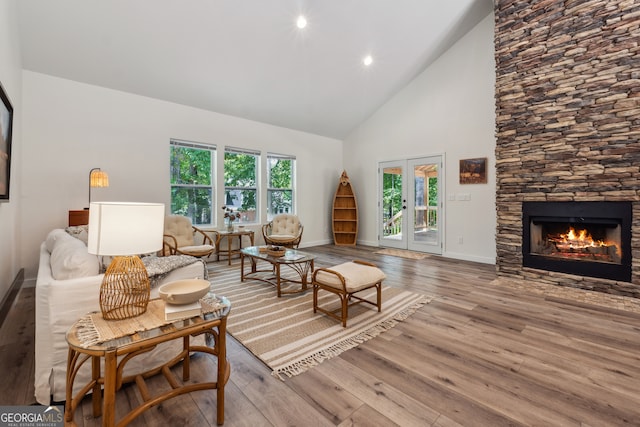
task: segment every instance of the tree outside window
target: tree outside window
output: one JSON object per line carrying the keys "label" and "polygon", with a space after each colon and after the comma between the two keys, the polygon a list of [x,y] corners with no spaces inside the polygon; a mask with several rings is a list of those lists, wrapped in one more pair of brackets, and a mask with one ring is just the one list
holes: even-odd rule
{"label": "tree outside window", "polygon": [[171,213],[189,217],[194,225],[211,225],[215,219],[213,214],[214,210],[214,177],[213,168],[215,156],[215,146],[211,146],[183,141],[170,140],[170,173],[171,195]]}
{"label": "tree outside window", "polygon": [[293,200],[294,192],[294,173],[295,157],[275,154],[267,154],[267,161],[268,184],[267,193],[267,216],[269,221],[276,215],[282,213],[295,213]]}
{"label": "tree outside window", "polygon": [[225,148],[224,158],[225,206],[240,213],[239,223],[255,223],[257,215],[257,172],[258,168],[259,152],[230,148]]}

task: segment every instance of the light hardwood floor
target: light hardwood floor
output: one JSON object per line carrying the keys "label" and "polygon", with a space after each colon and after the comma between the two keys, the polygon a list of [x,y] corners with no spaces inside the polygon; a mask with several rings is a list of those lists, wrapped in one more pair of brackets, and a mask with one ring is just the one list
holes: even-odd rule
{"label": "light hardwood floor", "polygon": [[[230,337],[227,350],[233,371],[226,389],[225,426],[483,426],[640,426],[640,314],[609,307],[497,285],[493,266],[433,257],[418,261],[375,254],[376,248],[323,246],[303,249],[318,256],[316,266],[326,266],[357,258],[377,263],[388,274],[386,283],[435,296],[435,300],[389,331],[294,378],[281,381],[271,376],[269,369]],[[0,364],[3,380],[0,396],[0,405],[33,404],[34,289],[22,289],[0,332]],[[141,415],[132,425],[215,426],[215,394],[198,392],[165,402]],[[101,420],[92,418],[88,399],[75,415],[79,425],[98,426]],[[134,386],[119,391],[117,405],[122,411],[139,398]],[[192,366],[192,379],[200,378],[214,365],[202,355]],[[159,378],[156,387],[167,387]],[[215,286],[215,262],[212,279]]]}

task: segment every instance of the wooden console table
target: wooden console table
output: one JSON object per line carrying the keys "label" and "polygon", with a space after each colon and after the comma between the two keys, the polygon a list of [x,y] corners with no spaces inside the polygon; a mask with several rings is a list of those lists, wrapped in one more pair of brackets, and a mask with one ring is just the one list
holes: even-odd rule
{"label": "wooden console table", "polygon": [[[249,236],[250,242],[250,246],[254,246],[254,231],[248,230],[237,230],[235,231],[218,231],[218,237],[215,244],[216,248],[217,260],[220,261],[220,255],[227,256],[228,260],[228,265],[231,265],[231,259],[232,255],[239,254],[242,248],[242,236]],[[232,249],[232,242],[234,237],[238,237],[239,245],[237,249]],[[227,247],[223,249],[221,247],[221,240],[226,237],[227,241]]]}
{"label": "wooden console table", "polygon": [[[128,382],[135,382],[144,401],[140,406],[131,410],[125,417],[118,421],[118,425],[126,425],[147,409],[173,397],[198,390],[217,389],[217,425],[224,424],[224,389],[230,375],[230,366],[226,357],[226,320],[231,307],[228,300],[223,297],[218,297],[226,306],[214,313],[207,313],[127,336],[92,345],[83,345],[79,337],[80,321],[76,322],[67,333],[66,337],[69,347],[67,367],[66,401],[65,410],[65,425],[75,425],[73,419],[76,408],[88,392],[92,390],[93,417],[102,416],[102,426],[115,426],[116,391]],[[183,349],[179,354],[164,365],[140,374],[123,377],[123,368],[131,358],[149,351],[159,344],[176,339],[183,339]],[[190,352],[202,352],[217,356],[217,373],[215,382],[184,384],[190,377]],[[169,390],[152,397],[144,379],[162,372],[171,386]],[[73,384],[77,372],[87,360],[91,360],[92,379],[73,397]],[[190,345],[190,337],[204,333],[212,337],[215,343],[214,347]],[[182,361],[182,385],[175,377],[169,368]],[[104,375],[101,375],[101,360],[104,360]],[[101,399],[101,387],[104,387],[104,395]],[[148,316],[148,312],[140,316]]]}

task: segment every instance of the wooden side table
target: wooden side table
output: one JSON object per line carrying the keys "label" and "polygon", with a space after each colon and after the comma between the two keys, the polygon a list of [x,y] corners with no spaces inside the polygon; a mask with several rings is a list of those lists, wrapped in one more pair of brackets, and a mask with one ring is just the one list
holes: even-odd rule
{"label": "wooden side table", "polygon": [[[226,357],[226,320],[231,307],[227,298],[217,296],[227,306],[214,313],[207,313],[127,336],[92,345],[83,345],[78,333],[82,328],[80,321],[76,322],[67,333],[66,337],[69,347],[67,369],[65,424],[75,425],[73,419],[76,408],[88,392],[92,390],[93,416],[98,417],[102,415],[102,426],[115,426],[116,391],[128,382],[135,382],[144,401],[140,406],[131,410],[125,417],[118,421],[118,425],[126,425],[147,409],[173,397],[198,390],[217,389],[217,425],[224,424],[224,389],[230,375],[230,365]],[[156,345],[175,339],[183,339],[183,350],[164,365],[140,374],[123,377],[124,366],[132,357],[151,351]],[[216,381],[181,385],[169,368],[182,361],[182,377],[183,382],[188,381],[190,374],[190,352],[208,353],[217,356],[217,368]],[[163,374],[172,387],[167,391],[152,397],[144,381],[148,377],[159,374]],[[91,361],[92,379],[73,397],[73,384],[77,372],[87,360]],[[190,345],[190,337],[203,333],[209,334],[214,340],[214,347]],[[104,360],[104,375],[101,374],[101,360]],[[101,385],[105,390],[101,399]]]}
{"label": "wooden side table", "polygon": [[68,225],[71,226],[87,225],[89,221],[89,209],[83,210],[69,210],[68,215]]}
{"label": "wooden side table", "polygon": [[[234,231],[218,231],[218,237],[215,244],[216,246],[217,261],[221,260],[220,259],[220,255],[225,255],[228,259],[228,265],[231,265],[231,259],[232,255],[239,254],[242,248],[242,236],[249,236],[250,240],[250,246],[254,246],[254,231],[248,230],[238,230]],[[239,245],[237,249],[232,249],[232,242],[234,237],[238,237]],[[222,250],[221,245],[222,238],[226,238],[227,242],[227,247]],[[220,253],[224,251],[226,253]]]}

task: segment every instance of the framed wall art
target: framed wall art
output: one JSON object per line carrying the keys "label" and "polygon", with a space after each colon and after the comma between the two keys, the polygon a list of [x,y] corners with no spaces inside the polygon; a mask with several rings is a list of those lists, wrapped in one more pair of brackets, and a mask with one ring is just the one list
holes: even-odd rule
{"label": "framed wall art", "polygon": [[487,183],[487,173],[486,169],[487,165],[487,158],[475,158],[471,159],[466,159],[460,160],[459,173],[459,180],[460,184],[478,184]]}
{"label": "framed wall art", "polygon": [[10,181],[12,132],[13,114],[13,108],[1,84],[0,85],[0,171],[0,201],[9,201]]}

